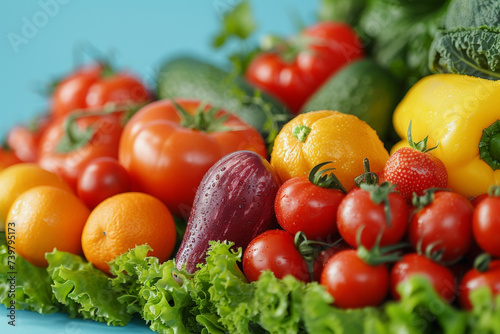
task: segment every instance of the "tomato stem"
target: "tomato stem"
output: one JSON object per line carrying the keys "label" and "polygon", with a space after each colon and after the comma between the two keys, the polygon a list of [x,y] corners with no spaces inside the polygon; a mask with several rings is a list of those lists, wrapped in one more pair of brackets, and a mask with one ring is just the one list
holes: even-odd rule
{"label": "tomato stem", "polygon": [[435,192],[440,191],[451,191],[450,189],[442,188],[431,188],[424,190],[423,195],[419,196],[415,193],[413,193],[412,202],[412,204],[416,209],[418,211],[422,210],[425,207],[431,204],[434,200],[435,195],[434,197]]}
{"label": "tomato stem", "polygon": [[392,219],[390,210],[389,195],[390,193],[394,192],[396,185],[390,183],[386,181],[380,185],[374,184],[370,184],[362,183],[359,188],[369,192],[371,200],[377,205],[384,203],[384,211],[386,218],[387,227],[391,227],[391,219]]}
{"label": "tomato stem", "polygon": [[377,237],[375,244],[371,249],[368,249],[361,244],[361,236],[364,226],[363,226],[358,229],[356,237],[358,246],[357,251],[358,257],[363,260],[367,264],[373,266],[392,262],[396,262],[401,260],[401,254],[393,252],[397,250],[408,247],[410,245],[407,243],[401,243],[388,246],[384,247],[380,247],[380,242],[383,232],[381,231]]}
{"label": "tomato stem", "polygon": [[343,186],[334,173],[327,174],[327,172],[335,170],[335,168],[331,168],[320,170],[323,166],[327,164],[332,163],[331,161],[327,161],[319,164],[312,168],[308,176],[309,181],[314,184],[320,187],[330,189],[336,189],[342,191],[345,195],[347,192]]}
{"label": "tomato stem", "polygon": [[356,186],[359,187],[363,184],[374,185],[378,184],[379,180],[379,178],[377,174],[373,172],[370,171],[370,167],[368,158],[364,158],[363,161],[364,169],[364,173],[356,177],[354,181],[355,181]]}
{"label": "tomato stem", "polygon": [[490,254],[486,253],[482,253],[475,259],[474,264],[474,268],[480,272],[486,272],[489,268],[491,260],[492,259]]}
{"label": "tomato stem", "polygon": [[491,197],[500,197],[500,185],[491,185],[488,191],[488,195]]}

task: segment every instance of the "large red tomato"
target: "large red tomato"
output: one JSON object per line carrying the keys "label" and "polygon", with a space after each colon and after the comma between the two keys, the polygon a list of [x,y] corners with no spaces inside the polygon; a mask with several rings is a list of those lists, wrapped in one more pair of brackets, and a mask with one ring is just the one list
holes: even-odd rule
{"label": "large red tomato", "polygon": [[256,56],[249,65],[245,74],[248,81],[257,87],[281,100],[296,114],[300,112],[301,107],[310,96],[332,75],[346,64],[362,57],[364,53],[361,42],[353,29],[344,23],[330,22],[321,22],[305,29],[297,38],[298,43],[282,43],[272,52],[266,52]]}
{"label": "large red tomato", "polygon": [[[173,213],[183,218],[187,218],[191,209],[196,190],[204,175],[213,164],[228,153],[240,150],[249,150],[257,153],[266,158],[268,153],[263,139],[257,130],[222,110],[215,110],[208,106],[201,109],[201,101],[177,99],[175,105],[169,100],[156,101],[144,107],[135,114],[126,125],[120,142],[119,161],[129,172],[134,189],[151,194],[162,200]],[[187,114],[182,115],[181,109]]]}
{"label": "large red tomato", "polygon": [[77,110],[103,106],[110,102],[119,103],[144,102],[150,99],[150,95],[145,87],[136,77],[129,73],[123,72],[114,73],[108,66],[101,64],[93,64],[79,69],[66,78],[57,85],[52,97],[52,115],[55,117],[63,116],[72,111]]}

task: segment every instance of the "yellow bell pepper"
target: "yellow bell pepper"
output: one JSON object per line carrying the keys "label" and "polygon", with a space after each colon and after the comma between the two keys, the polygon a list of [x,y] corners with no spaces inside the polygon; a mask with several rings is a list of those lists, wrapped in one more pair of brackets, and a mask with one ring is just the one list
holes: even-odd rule
{"label": "yellow bell pepper", "polygon": [[439,143],[438,147],[430,153],[441,159],[446,166],[449,178],[448,187],[457,192],[467,197],[475,196],[487,192],[491,184],[500,184],[500,81],[493,81],[464,75],[452,74],[435,74],[423,78],[412,87],[397,107],[393,116],[393,121],[397,134],[404,139],[393,147],[392,151],[403,146],[409,146],[405,136],[411,119],[413,140],[418,141],[428,136],[428,147],[433,147]]}

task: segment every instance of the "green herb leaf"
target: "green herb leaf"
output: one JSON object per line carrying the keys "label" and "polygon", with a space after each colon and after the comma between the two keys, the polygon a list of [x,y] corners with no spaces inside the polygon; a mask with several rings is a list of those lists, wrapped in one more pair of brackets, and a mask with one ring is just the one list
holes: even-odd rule
{"label": "green herb leaf", "polygon": [[218,48],[222,47],[226,43],[228,39],[235,37],[244,40],[250,36],[256,28],[257,26],[252,14],[250,5],[248,1],[242,1],[223,16],[223,23],[221,31],[216,35],[212,41],[213,47]]}

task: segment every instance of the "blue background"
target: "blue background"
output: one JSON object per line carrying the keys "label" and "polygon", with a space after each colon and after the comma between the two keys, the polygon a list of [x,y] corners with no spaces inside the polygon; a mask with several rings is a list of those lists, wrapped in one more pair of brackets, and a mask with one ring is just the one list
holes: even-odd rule
{"label": "blue background", "polygon": [[[74,48],[83,43],[90,43],[104,53],[113,52],[117,66],[129,69],[138,74],[147,86],[154,86],[154,76],[160,64],[167,58],[181,54],[191,54],[200,56],[217,64],[224,65],[228,48],[224,52],[212,50],[210,42],[220,26],[222,14],[236,5],[237,0],[75,0],[1,0],[0,8],[0,143],[10,127],[17,123],[27,122],[36,115],[47,110],[49,106],[48,99],[35,92],[36,88],[71,71],[74,65]],[[7,325],[7,309],[0,305],[0,333],[146,333],[151,332],[142,322],[136,321],[124,328],[111,328],[103,324],[77,319],[69,319],[66,314],[40,315],[33,312],[17,311],[16,328]],[[301,0],[252,0],[251,5],[259,27],[255,37],[255,41],[265,33],[292,34],[297,28],[295,21],[298,17],[307,25],[315,20],[318,2]]]}
{"label": "blue background", "polygon": [[[8,129],[16,123],[29,121],[34,116],[48,109],[48,99],[34,92],[45,84],[67,73],[74,67],[74,47],[89,42],[104,53],[114,52],[117,66],[129,69],[139,75],[148,86],[153,86],[155,73],[162,61],[175,55],[188,53],[204,57],[218,64],[225,64],[225,53],[211,48],[210,42],[220,26],[222,14],[236,5],[238,0],[49,0],[2,0],[0,6],[0,138],[4,137]],[[318,1],[290,0],[252,0],[251,5],[259,27],[255,39],[265,33],[292,34],[296,29],[295,18],[299,17],[307,25],[315,20]]]}

